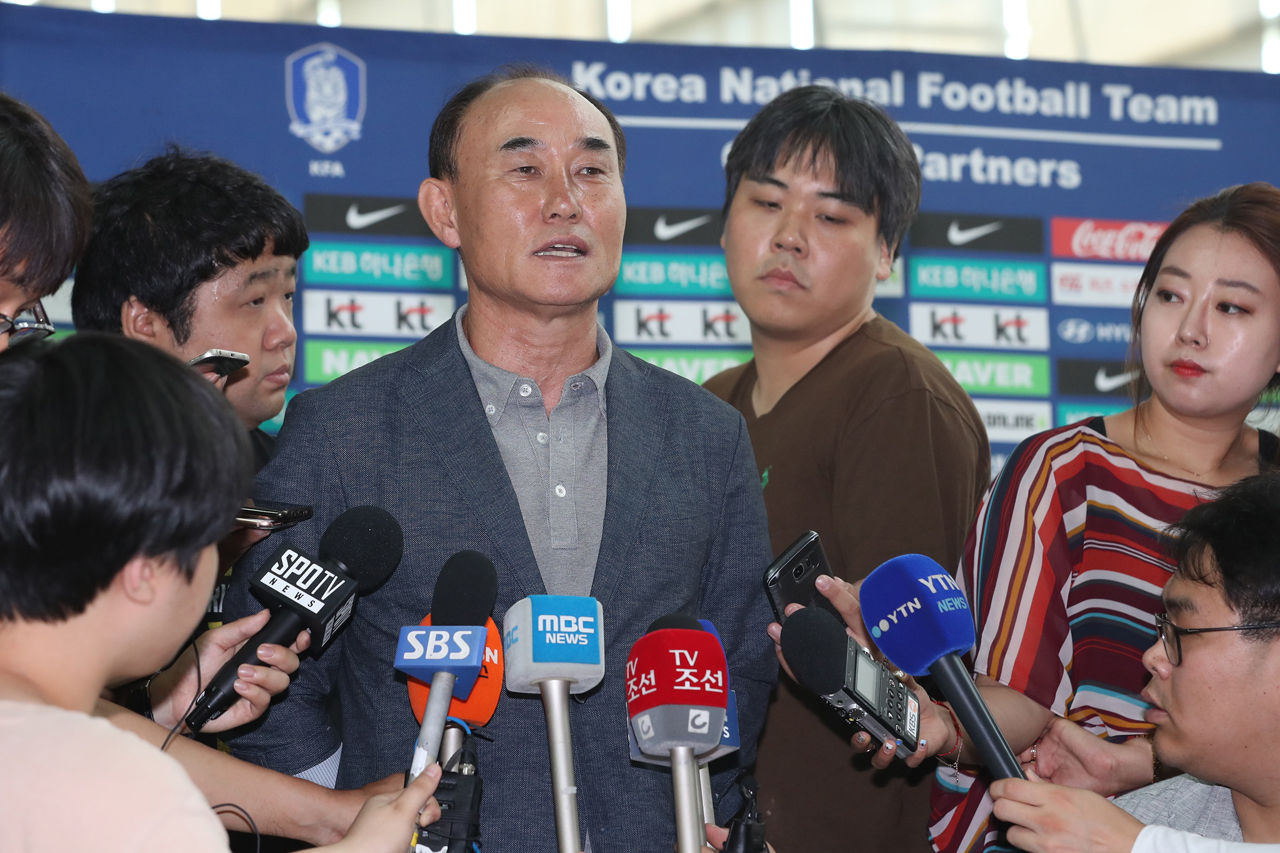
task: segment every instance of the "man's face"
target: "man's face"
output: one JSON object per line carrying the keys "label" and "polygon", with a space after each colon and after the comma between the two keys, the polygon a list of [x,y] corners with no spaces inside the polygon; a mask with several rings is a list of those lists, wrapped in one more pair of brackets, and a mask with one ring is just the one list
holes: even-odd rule
{"label": "man's face", "polygon": [[780,164],[760,180],[743,177],[731,202],[721,242],[734,295],[751,322],[753,336],[808,343],[827,337],[869,319],[876,281],[887,279],[892,269],[892,250],[878,234],[878,217],[840,198],[833,164],[829,157],[819,157],[816,170],[809,167],[810,157],[806,151]]}
{"label": "man's face", "polygon": [[[461,250],[472,301],[549,318],[590,307],[613,284],[619,269],[626,208],[615,140],[605,116],[572,89],[548,80],[524,79],[500,84],[474,101],[463,119],[457,146],[458,178],[454,181],[427,180],[421,197],[424,214],[445,243]],[[443,221],[433,221],[427,185],[434,185],[451,204]]]}
{"label": "man's face", "polygon": [[[0,276],[0,313],[12,319],[33,306],[38,300],[10,280]],[[0,351],[7,349],[11,342],[11,336],[7,334],[0,334]]]}
{"label": "man's face", "polygon": [[277,415],[284,405],[286,388],[292,375],[296,338],[292,315],[297,263],[293,257],[273,255],[270,244],[258,259],[241,263],[198,287],[193,295],[194,305],[189,338],[180,346],[167,330],[155,341],[184,360],[195,358],[213,347],[245,353],[251,359],[247,366],[231,374],[225,389],[226,396],[248,429]]}
{"label": "man's face", "polygon": [[[1280,705],[1280,641],[1252,639],[1242,632],[1228,631],[1181,636],[1182,662],[1173,667],[1159,639],[1144,653],[1143,662],[1153,677],[1141,695],[1151,704],[1145,718],[1155,725],[1154,746],[1163,763],[1190,772],[1208,781],[1235,787],[1246,783],[1257,762],[1270,763],[1280,740],[1276,737],[1275,712]],[[1225,600],[1220,586],[1190,581],[1178,572],[1165,586],[1162,597],[1171,623],[1183,629],[1241,625],[1241,617]]]}

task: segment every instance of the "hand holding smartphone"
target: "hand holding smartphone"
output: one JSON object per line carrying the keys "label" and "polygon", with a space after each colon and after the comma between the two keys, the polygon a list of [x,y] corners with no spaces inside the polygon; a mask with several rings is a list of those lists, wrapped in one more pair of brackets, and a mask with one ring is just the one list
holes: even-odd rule
{"label": "hand holding smartphone", "polygon": [[274,531],[290,527],[310,518],[313,513],[312,507],[307,505],[296,505],[264,501],[256,501],[252,504],[241,507],[236,516],[236,523],[240,526],[259,530]]}
{"label": "hand holding smartphone", "polygon": [[794,603],[806,606],[818,606],[839,617],[838,613],[828,600],[813,585],[817,577],[822,574],[831,574],[826,557],[817,533],[813,531],[806,531],[769,565],[764,574],[764,585],[779,624],[785,623],[787,606]]}
{"label": "hand holding smartphone", "polygon": [[188,361],[188,365],[203,373],[218,377],[224,377],[246,366],[250,360],[248,354],[223,349],[213,348]]}

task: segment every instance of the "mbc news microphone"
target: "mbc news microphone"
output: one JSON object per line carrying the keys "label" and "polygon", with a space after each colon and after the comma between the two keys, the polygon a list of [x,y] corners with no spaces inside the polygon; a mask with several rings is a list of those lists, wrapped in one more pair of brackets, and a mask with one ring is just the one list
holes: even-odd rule
{"label": "mbc news microphone", "polygon": [[880,650],[899,668],[915,676],[932,675],[993,778],[1026,778],[1021,767],[980,695],[969,672],[959,657],[975,644],[975,623],[967,600],[952,576],[930,557],[910,553],[884,562],[865,578],[859,594],[864,623]]}
{"label": "mbc news microphone", "polygon": [[497,595],[496,573],[492,562],[482,554],[469,550],[456,553],[447,560],[438,575],[432,598],[431,629],[413,626],[402,627],[395,662],[396,669],[422,681],[430,681],[430,688],[407,780],[411,781],[438,758],[446,722],[454,695],[466,700],[485,666],[486,629]]}
{"label": "mbc news microphone", "polygon": [[717,638],[690,616],[676,613],[656,620],[631,648],[626,665],[627,710],[631,725],[641,752],[671,758],[678,853],[700,853],[705,836],[698,790],[697,757],[711,752],[719,746],[726,717],[728,689],[728,670],[725,654]]}
{"label": "mbc news microphone", "polygon": [[185,722],[192,731],[197,731],[224,712],[239,698],[233,687],[240,664],[262,665],[256,651],[264,642],[289,646],[304,627],[312,632],[312,654],[318,653],[349,620],[358,594],[366,594],[378,588],[398,566],[403,552],[403,534],[399,524],[386,510],[371,506],[357,506],[344,511],[330,524],[320,539],[317,558],[285,545],[248,580],[253,594],[274,612],[266,626],[246,642],[236,656],[224,664],[198,697]]}
{"label": "mbc news microphone", "polygon": [[569,695],[585,693],[600,683],[605,672],[602,608],[596,598],[556,595],[535,595],[517,601],[503,617],[503,638],[506,666],[506,688],[513,693],[541,693],[548,733],[554,808],[559,853],[579,853],[581,849],[569,712]]}

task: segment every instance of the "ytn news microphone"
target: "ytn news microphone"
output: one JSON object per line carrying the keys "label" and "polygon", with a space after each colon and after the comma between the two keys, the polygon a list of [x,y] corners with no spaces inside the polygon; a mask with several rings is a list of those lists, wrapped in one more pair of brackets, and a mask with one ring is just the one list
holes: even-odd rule
{"label": "ytn news microphone", "polygon": [[627,707],[631,725],[642,753],[671,757],[678,853],[700,853],[705,835],[699,800],[696,758],[718,748],[725,720],[728,690],[728,672],[725,654],[718,640],[694,619],[679,613],[657,619],[632,647],[626,665]]}
{"label": "ytn news microphone", "polygon": [[186,721],[192,731],[199,731],[207,722],[219,716],[238,699],[233,687],[240,664],[262,665],[256,651],[264,642],[289,646],[304,627],[311,631],[313,655],[323,648],[350,618],[357,595],[369,593],[384,583],[399,563],[403,552],[403,535],[400,525],[387,511],[374,506],[357,506],[344,511],[330,524],[320,539],[317,558],[285,545],[248,580],[252,593],[274,613],[265,627],[246,642],[238,654],[222,666],[197,699]]}
{"label": "ytn news microphone", "polygon": [[859,593],[864,622],[877,646],[899,668],[915,676],[932,675],[994,778],[1025,778],[1023,771],[959,656],[975,645],[975,623],[968,602],[951,575],[931,558],[914,553],[887,560],[866,577]]}
{"label": "ytn news microphone", "polygon": [[537,595],[518,600],[503,617],[503,638],[506,667],[506,688],[513,693],[541,693],[548,733],[554,808],[559,853],[577,853],[581,850],[571,734],[568,711],[569,695],[584,693],[599,684],[605,672],[602,608],[596,599],[582,596]]}
{"label": "ytn news microphone", "polygon": [[482,554],[469,550],[456,553],[447,560],[438,575],[432,598],[431,627],[411,626],[402,628],[395,658],[395,669],[431,685],[408,776],[410,781],[438,759],[443,733],[453,696],[468,697],[485,665],[486,623],[489,619],[497,596],[497,578],[492,562]]}

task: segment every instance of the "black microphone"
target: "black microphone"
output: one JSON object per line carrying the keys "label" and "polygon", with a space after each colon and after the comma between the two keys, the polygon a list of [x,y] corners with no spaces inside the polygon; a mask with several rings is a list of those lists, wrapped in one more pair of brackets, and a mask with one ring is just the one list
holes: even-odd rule
{"label": "black microphone", "polygon": [[367,594],[385,582],[400,561],[403,551],[403,533],[397,521],[385,510],[370,505],[348,508],[331,523],[319,541],[319,558],[313,558],[289,546],[282,547],[250,579],[250,586],[256,597],[274,611],[267,625],[245,643],[239,652],[222,667],[197,698],[194,708],[185,719],[191,731],[198,731],[208,722],[218,717],[239,698],[233,687],[240,664],[262,665],[256,654],[260,645],[267,643],[289,646],[303,628],[311,630],[314,651],[324,647],[351,616],[357,592]]}
{"label": "black microphone", "polygon": [[953,578],[934,559],[911,553],[884,562],[865,579],[860,590],[860,604],[867,629],[883,653],[901,669],[915,676],[932,675],[994,778],[1027,778],[977,689],[968,670],[958,656],[968,651],[975,642],[974,620],[968,602]]}

